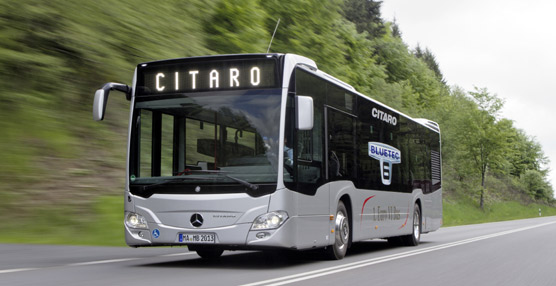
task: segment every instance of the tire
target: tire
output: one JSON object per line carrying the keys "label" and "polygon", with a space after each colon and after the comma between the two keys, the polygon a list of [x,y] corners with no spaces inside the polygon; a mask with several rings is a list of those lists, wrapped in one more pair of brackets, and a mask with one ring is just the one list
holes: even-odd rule
{"label": "tire", "polygon": [[349,222],[349,215],[345,206],[343,202],[339,201],[335,218],[336,218],[335,223],[334,233],[335,235],[334,244],[326,248],[327,255],[329,259],[336,260],[342,259],[346,255],[350,240],[351,232],[351,226]]}
{"label": "tire", "polygon": [[401,245],[408,246],[415,246],[419,245],[420,241],[421,231],[421,227],[422,217],[420,208],[418,204],[414,204],[413,221],[413,227],[412,234],[400,237],[400,241]]}
{"label": "tire", "polygon": [[203,248],[198,248],[200,249],[196,249],[197,254],[202,258],[205,259],[214,259],[218,258],[222,255],[224,250],[223,249]]}

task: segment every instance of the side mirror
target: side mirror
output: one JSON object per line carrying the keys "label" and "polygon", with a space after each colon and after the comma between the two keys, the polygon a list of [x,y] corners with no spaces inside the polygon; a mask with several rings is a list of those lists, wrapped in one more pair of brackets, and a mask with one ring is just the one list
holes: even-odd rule
{"label": "side mirror", "polygon": [[131,88],[125,84],[113,83],[106,83],[102,88],[97,90],[95,94],[93,106],[93,118],[95,121],[99,121],[103,120],[106,108],[108,97],[111,90],[117,90],[125,93],[128,100],[132,99],[131,98]]}
{"label": "side mirror", "polygon": [[296,96],[296,118],[297,116],[296,126],[298,130],[309,130],[313,129],[314,120],[313,117],[314,112],[313,101],[312,97],[299,95],[300,96]]}

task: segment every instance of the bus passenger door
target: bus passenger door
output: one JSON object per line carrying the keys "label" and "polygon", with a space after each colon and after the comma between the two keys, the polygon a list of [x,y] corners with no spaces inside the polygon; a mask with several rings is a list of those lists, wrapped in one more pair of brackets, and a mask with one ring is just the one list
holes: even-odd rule
{"label": "bus passenger door", "polygon": [[323,246],[328,244],[330,230],[329,228],[330,190],[324,179],[324,151],[323,134],[324,128],[322,108],[314,108],[314,125],[312,130],[297,130],[295,148],[297,173],[296,200],[298,216],[297,230],[298,228],[297,245],[300,248],[307,248]]}
{"label": "bus passenger door", "polygon": [[339,180],[346,181],[350,181],[355,178],[356,173],[355,168],[356,164],[355,127],[355,116],[335,109],[330,107],[325,108],[326,128],[325,134],[326,140],[326,150],[327,158],[326,171],[327,181],[335,181]]}

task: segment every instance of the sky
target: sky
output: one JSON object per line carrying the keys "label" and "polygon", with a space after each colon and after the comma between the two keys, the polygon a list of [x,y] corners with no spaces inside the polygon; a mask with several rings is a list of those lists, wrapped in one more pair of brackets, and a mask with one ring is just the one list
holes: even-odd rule
{"label": "sky", "polygon": [[542,145],[544,153],[551,161],[547,167],[551,170],[549,176],[552,185],[556,190],[556,1],[534,0],[529,1],[503,0],[382,0],[381,16],[388,21],[396,20],[401,31],[404,42],[413,50],[418,43],[422,48],[427,48],[434,54],[446,81],[451,86],[457,85],[467,91],[473,91],[474,87],[483,88],[505,100],[502,116],[514,121],[514,126],[524,131]]}

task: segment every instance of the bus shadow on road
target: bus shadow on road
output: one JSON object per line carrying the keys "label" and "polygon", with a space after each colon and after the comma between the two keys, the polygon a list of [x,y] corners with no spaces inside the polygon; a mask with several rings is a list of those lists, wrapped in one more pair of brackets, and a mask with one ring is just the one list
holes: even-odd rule
{"label": "bus shadow on road", "polygon": [[[351,257],[356,256],[360,256],[369,254],[374,253],[379,253],[383,251],[390,250],[398,250],[403,252],[405,250],[411,250],[416,248],[404,246],[394,245],[385,240],[370,240],[368,241],[364,241],[353,244],[349,250],[347,254]],[[425,242],[421,241],[419,245],[425,245],[430,242]]]}
{"label": "bus shadow on road", "polygon": [[170,268],[190,268],[225,269],[262,269],[260,270],[293,267],[303,264],[319,261],[316,256],[312,256],[307,252],[271,251],[225,251],[221,257],[214,259],[204,259],[192,254],[188,259],[138,265],[141,267]]}
{"label": "bus shadow on road", "polygon": [[[281,268],[291,268],[296,266],[322,262],[329,260],[323,249],[318,250],[298,251],[226,251],[223,256],[215,259],[203,259],[193,254],[186,259],[167,261],[138,265],[139,267],[160,268],[179,268],[234,269],[258,269],[263,270]],[[379,253],[396,248],[409,249],[405,247],[393,246],[384,240],[373,240],[360,242],[353,244],[344,260],[352,260],[349,258],[354,258]]]}

